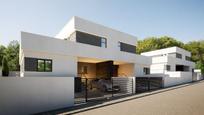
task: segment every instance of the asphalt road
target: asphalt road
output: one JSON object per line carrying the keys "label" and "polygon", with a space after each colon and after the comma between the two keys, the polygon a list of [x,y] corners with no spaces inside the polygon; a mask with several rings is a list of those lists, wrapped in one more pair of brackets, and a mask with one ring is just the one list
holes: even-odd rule
{"label": "asphalt road", "polygon": [[191,85],[176,89],[148,96],[123,102],[107,106],[102,107],[95,109],[93,109],[86,111],[78,113],[76,114],[83,115],[204,115],[204,81],[202,81],[202,82]]}

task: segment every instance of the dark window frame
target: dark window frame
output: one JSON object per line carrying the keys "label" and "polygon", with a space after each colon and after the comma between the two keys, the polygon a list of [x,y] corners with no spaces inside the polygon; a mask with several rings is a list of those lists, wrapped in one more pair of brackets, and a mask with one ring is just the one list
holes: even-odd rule
{"label": "dark window frame", "polygon": [[[107,38],[101,37],[101,47],[103,48],[107,48]],[[105,44],[105,47],[102,46],[102,44]],[[104,40],[106,41],[103,41]]]}
{"label": "dark window frame", "polygon": [[[125,52],[129,53],[136,54],[136,49],[138,48],[134,45],[133,45],[126,43],[118,41],[118,45],[117,46],[121,49],[119,50]],[[134,47],[134,51],[130,51],[126,50],[128,49],[124,50],[124,46],[128,47],[126,46],[130,47]],[[122,48],[122,46],[123,46],[123,47]]]}
{"label": "dark window frame", "polygon": [[[44,72],[45,70],[45,60],[41,59],[37,59],[36,63],[37,61],[37,69],[35,69],[39,72]],[[39,70],[39,68],[40,61],[42,61],[43,67],[42,71],[40,68]]]}
{"label": "dark window frame", "polygon": [[[37,70],[36,68],[37,72],[52,72],[53,69],[52,68],[53,66],[52,59],[47,59],[37,58]],[[44,64],[44,66],[43,71],[39,70],[38,66],[38,62],[39,60],[43,60]],[[50,61],[51,63],[51,69],[50,70],[46,70],[46,61]]]}
{"label": "dark window frame", "polygon": [[[103,36],[100,36],[96,35],[81,31],[75,31],[74,33],[76,36],[76,42],[79,43],[85,44],[89,45],[103,48],[107,48],[107,38]],[[105,46],[106,47],[102,47],[102,41],[102,39],[105,39],[105,42],[104,41],[103,43],[105,43]],[[85,37],[86,38],[87,36],[87,39],[82,38]]]}
{"label": "dark window frame", "polygon": [[185,60],[190,61],[191,61],[191,57],[187,56],[185,56]]}
{"label": "dark window frame", "polygon": [[[45,60],[45,70],[46,72],[52,72],[52,60],[48,59],[48,60]],[[50,70],[46,70],[46,64],[48,64],[48,63],[46,63],[46,62],[50,62],[51,65],[50,65]],[[47,66],[48,66],[48,65]]]}
{"label": "dark window frame", "polygon": [[143,73],[146,75],[150,74],[150,68],[146,67],[143,68]]}
{"label": "dark window frame", "polygon": [[166,65],[166,69],[167,71],[171,71],[171,65]]}
{"label": "dark window frame", "polygon": [[176,58],[178,58],[182,59],[182,54],[178,53],[176,53]]}
{"label": "dark window frame", "polygon": [[[44,59],[40,58],[28,57],[24,57],[24,70],[30,72],[52,72],[53,70],[53,63],[52,59]],[[43,66],[44,66],[42,70],[39,70],[38,66],[39,64],[39,60],[42,60]]]}

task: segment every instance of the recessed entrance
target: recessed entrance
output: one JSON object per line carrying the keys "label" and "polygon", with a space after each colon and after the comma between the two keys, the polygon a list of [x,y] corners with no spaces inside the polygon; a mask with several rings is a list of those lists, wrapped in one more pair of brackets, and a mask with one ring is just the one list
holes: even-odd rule
{"label": "recessed entrance", "polygon": [[[122,94],[132,93],[132,91],[131,87],[133,88],[132,82],[133,84],[133,82],[131,78],[127,78],[131,75],[133,75],[134,65],[134,64],[116,61],[110,60],[105,60],[88,58],[84,58],[80,57],[79,59],[78,57],[78,65],[77,69],[78,73],[78,77],[75,78],[75,100],[79,101],[84,100],[84,101],[91,100],[102,99],[112,97],[117,94],[117,95]],[[120,77],[127,77],[123,79],[116,79]],[[131,88],[127,90],[125,89],[127,89],[126,87]],[[126,85],[121,85],[121,84],[125,84]]]}

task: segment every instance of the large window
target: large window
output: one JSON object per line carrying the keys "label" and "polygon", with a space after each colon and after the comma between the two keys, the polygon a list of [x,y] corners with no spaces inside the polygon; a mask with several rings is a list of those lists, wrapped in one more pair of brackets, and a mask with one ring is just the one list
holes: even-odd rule
{"label": "large window", "polygon": [[38,59],[37,62],[37,71],[44,72],[51,72],[52,70],[52,60],[44,59]]}
{"label": "large window", "polygon": [[24,68],[25,66],[25,71],[31,71],[46,72],[52,72],[52,60],[50,59],[42,59],[27,57],[25,57],[25,63],[24,61],[25,65]]}
{"label": "large window", "polygon": [[182,54],[176,53],[176,58],[178,58],[182,59]]}
{"label": "large window", "polygon": [[83,32],[77,31],[71,36],[70,40],[71,39],[75,39],[72,41],[75,41],[79,43],[87,44],[100,47],[106,48],[107,46],[107,39],[105,37],[101,36],[94,35]]}

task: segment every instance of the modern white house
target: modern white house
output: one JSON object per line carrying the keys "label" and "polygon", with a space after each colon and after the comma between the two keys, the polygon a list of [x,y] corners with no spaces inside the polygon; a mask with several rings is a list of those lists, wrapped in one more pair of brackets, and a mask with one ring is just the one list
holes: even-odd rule
{"label": "modern white house", "polygon": [[103,78],[120,77],[124,76],[129,77],[139,77],[144,76],[155,77],[162,77],[163,86],[165,87],[175,85],[192,81],[193,74],[193,70],[195,67],[195,63],[190,60],[191,56],[191,53],[181,48],[177,47],[173,47],[147,52],[145,52],[140,55],[136,54],[137,46],[137,39],[136,37],[104,26],[75,16],[70,20],[58,34],[54,37],[50,37],[31,33],[23,32],[21,33],[20,54],[20,77],[39,76],[63,76],[87,78]]}
{"label": "modern white house", "polygon": [[[139,87],[146,90],[145,88],[166,87],[189,82],[193,80],[193,71],[195,64],[190,61],[191,53],[183,49],[177,47],[173,47],[164,49],[147,52],[140,54],[142,55],[136,54],[137,46],[137,38],[133,36],[104,26],[75,16],[63,28],[55,37],[51,37],[42,35],[25,32],[21,32],[19,60],[20,64],[20,77],[7,77],[9,78],[0,77],[0,90],[2,94],[0,96],[0,114],[30,114],[66,107],[73,106],[75,101],[76,96],[80,97],[88,96],[87,92],[92,95],[96,95],[96,97],[100,94],[110,96],[110,92],[106,93],[108,91],[99,92],[100,88],[94,86],[102,84],[108,87],[112,86],[112,89],[107,89],[113,92],[113,88],[118,89],[119,94],[126,92],[134,93],[138,86]],[[102,82],[102,79],[107,79],[112,82]],[[85,84],[87,88],[80,88]],[[82,83],[82,79],[86,79],[86,81]],[[86,93],[83,92],[85,89]]]}
{"label": "modern white house", "polygon": [[[143,68],[149,68],[151,63],[151,57],[144,56],[136,54],[136,50],[137,38],[131,35],[100,25],[78,17],[73,17],[65,26],[55,37],[51,37],[35,34],[24,32],[21,33],[20,58],[20,75],[25,77],[32,76],[60,76],[79,77],[86,76],[86,78],[105,77],[130,76],[144,75]],[[87,73],[83,73],[84,70],[87,70]],[[104,68],[111,68],[107,69]]]}
{"label": "modern white house", "polygon": [[178,47],[171,47],[169,48],[161,49],[148,52],[141,53],[141,55],[151,57],[152,59],[152,63],[150,67],[150,74],[152,75],[161,76],[163,77],[164,87],[181,84],[184,83],[191,82],[193,79],[193,71],[195,67],[195,63],[191,61],[191,54],[190,52]]}

